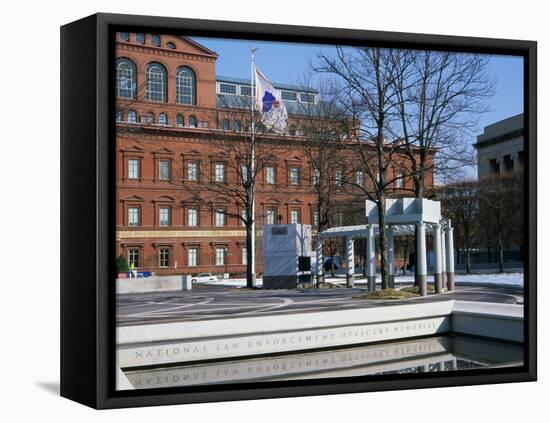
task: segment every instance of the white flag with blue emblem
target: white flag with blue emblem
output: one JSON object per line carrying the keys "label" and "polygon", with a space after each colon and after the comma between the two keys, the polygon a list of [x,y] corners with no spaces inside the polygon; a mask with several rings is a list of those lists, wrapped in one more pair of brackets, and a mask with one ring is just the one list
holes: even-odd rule
{"label": "white flag with blue emblem", "polygon": [[273,85],[257,67],[255,67],[255,95],[256,109],[261,113],[261,122],[268,129],[272,130],[276,133],[287,133],[288,116],[286,108],[282,101],[280,91],[274,89]]}

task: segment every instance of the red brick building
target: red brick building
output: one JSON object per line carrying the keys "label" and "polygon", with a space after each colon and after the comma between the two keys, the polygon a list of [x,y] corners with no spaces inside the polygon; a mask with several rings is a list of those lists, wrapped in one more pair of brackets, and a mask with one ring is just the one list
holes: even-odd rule
{"label": "red brick building", "polygon": [[[129,33],[118,33],[117,38],[117,127],[116,148],[117,152],[116,185],[117,193],[116,228],[117,255],[121,254],[140,269],[163,273],[182,273],[216,272],[243,273],[246,269],[245,230],[240,220],[227,214],[239,214],[238,207],[233,199],[200,190],[202,182],[220,179],[221,183],[232,177],[227,168],[227,159],[217,146],[217,136],[225,136],[228,131],[247,133],[246,122],[230,117],[229,108],[240,109],[251,97],[250,81],[216,76],[216,54],[187,37]],[[274,153],[272,163],[265,168],[257,184],[256,205],[256,219],[259,238],[264,223],[297,223],[314,224],[316,195],[312,188],[313,172],[299,145],[300,132],[292,127],[291,133],[278,137],[278,142],[285,145],[285,149]],[[291,118],[300,104],[317,102],[317,92],[290,85],[275,84],[275,88],[280,89]],[[337,194],[345,207],[335,213],[335,224],[351,223],[361,212],[364,199],[348,189]],[[196,199],[189,187],[209,199],[210,208]],[[396,182],[396,189],[410,186],[412,181]],[[261,257],[257,254],[257,273],[261,275]],[[427,186],[433,185],[433,176],[429,175]],[[355,208],[348,205],[355,201]]]}

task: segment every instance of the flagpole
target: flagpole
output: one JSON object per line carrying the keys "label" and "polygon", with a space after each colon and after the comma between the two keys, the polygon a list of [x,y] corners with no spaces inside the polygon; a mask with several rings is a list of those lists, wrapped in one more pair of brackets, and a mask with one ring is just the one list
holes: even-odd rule
{"label": "flagpole", "polygon": [[255,260],[256,248],[255,213],[255,145],[255,125],[254,121],[255,89],[254,54],[257,48],[252,48],[251,51],[251,132],[250,175],[252,187],[252,194],[251,215],[252,219],[251,228],[252,235],[250,244],[251,248],[251,255],[250,253],[251,261],[251,272],[252,286],[255,287],[256,283]]}

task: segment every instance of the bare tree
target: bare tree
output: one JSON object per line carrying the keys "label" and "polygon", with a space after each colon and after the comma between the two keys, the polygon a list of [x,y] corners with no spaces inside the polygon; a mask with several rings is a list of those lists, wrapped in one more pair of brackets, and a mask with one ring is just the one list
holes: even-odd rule
{"label": "bare tree", "polygon": [[[256,236],[254,228],[258,215],[255,211],[256,187],[266,167],[276,160],[276,152],[286,145],[271,135],[262,124],[258,113],[252,114],[247,100],[241,99],[242,104],[231,104],[216,111],[213,120],[217,122],[217,128],[209,131],[217,148],[216,154],[219,159],[219,167],[213,166],[210,175],[202,175],[200,184],[188,185],[186,189],[190,192],[198,203],[205,205],[215,213],[222,213],[229,218],[235,218],[242,223],[246,231],[246,270],[247,287],[252,288],[255,284],[255,274],[252,263],[257,259],[253,255],[255,250],[252,246]],[[228,199],[231,204],[227,207],[218,209],[215,202],[216,198]],[[255,135],[251,136],[252,123],[255,127]]]}
{"label": "bare tree", "polygon": [[446,215],[451,218],[454,226],[458,229],[456,240],[457,244],[462,246],[466,256],[466,272],[471,273],[471,250],[476,245],[477,235],[479,231],[479,206],[480,202],[479,187],[478,181],[474,180],[467,180],[446,185],[441,191],[438,196],[441,201],[443,210]]}
{"label": "bare tree", "polygon": [[[473,165],[474,159],[471,144],[466,141],[472,137],[472,130],[476,128],[479,116],[488,109],[483,101],[493,95],[493,84],[485,73],[489,56],[485,55],[427,50],[423,51],[409,51],[397,56],[396,67],[400,69],[394,81],[396,96],[395,110],[398,117],[396,124],[391,126],[392,135],[401,141],[410,159],[410,167],[408,171],[414,182],[414,194],[418,199],[426,196],[425,188],[433,184],[426,184],[426,177],[437,174],[440,179],[452,180],[463,173],[463,168]],[[419,283],[415,273],[415,285]],[[418,235],[415,227],[415,242]]]}
{"label": "bare tree", "polygon": [[[504,271],[504,248],[515,242],[522,250],[523,246],[524,231],[523,200],[523,177],[522,172],[515,172],[505,175],[487,177],[480,180],[480,225],[491,229],[485,233],[493,238],[493,243],[496,247],[500,273]],[[486,241],[488,245],[492,241]]]}
{"label": "bare tree", "polygon": [[398,118],[396,124],[391,126],[392,135],[401,140],[409,156],[416,197],[425,197],[426,175],[437,173],[440,178],[450,179],[465,166],[472,166],[474,157],[469,140],[477,126],[478,118],[489,109],[484,102],[494,94],[494,85],[488,76],[486,71],[489,55],[426,50],[424,51],[411,51],[392,56],[396,59],[395,66],[399,69],[393,82],[396,96],[395,108]]}
{"label": "bare tree", "polygon": [[[346,121],[347,117],[342,109],[334,87],[330,82],[318,84],[316,102],[302,102],[298,104],[298,115],[297,126],[291,124],[290,131],[293,135],[299,135],[300,139],[297,144],[310,164],[311,168],[311,185],[315,195],[315,215],[313,221],[313,225],[318,234],[329,226],[334,217],[337,203],[337,195],[342,189],[342,183],[336,180],[336,175],[344,169],[345,157],[342,147],[342,136],[349,126]],[[332,256],[336,244],[330,240],[328,247]],[[307,83],[302,85],[305,92],[311,90],[311,84]],[[317,275],[316,281],[318,288],[322,281],[322,277]],[[334,276],[334,267],[331,272]]]}
{"label": "bare tree", "polygon": [[346,133],[350,135],[344,142],[358,162],[358,168],[366,174],[369,184],[355,183],[354,178],[348,178],[348,183],[358,188],[367,198],[375,203],[378,209],[379,238],[380,242],[382,289],[389,288],[389,269],[386,233],[386,201],[388,191],[402,174],[394,171],[395,166],[402,167],[402,162],[396,161],[396,155],[402,149],[399,143],[388,142],[386,135],[392,133],[389,129],[395,117],[395,106],[398,101],[395,82],[403,68],[396,65],[402,61],[401,57],[404,53],[400,50],[379,48],[351,48],[336,47],[335,55],[320,53],[318,58],[320,63],[315,67],[316,70],[334,75],[341,81],[342,87],[339,93],[342,103],[342,107],[349,115],[350,127]]}

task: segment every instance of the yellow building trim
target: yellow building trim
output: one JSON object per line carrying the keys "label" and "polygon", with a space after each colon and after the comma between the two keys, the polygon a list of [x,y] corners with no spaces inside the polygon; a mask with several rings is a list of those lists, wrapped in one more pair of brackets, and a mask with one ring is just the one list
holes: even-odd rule
{"label": "yellow building trim", "polygon": [[167,230],[144,230],[142,231],[116,231],[116,239],[156,238],[187,238],[210,237],[239,237],[241,238],[246,237],[246,230]]}

